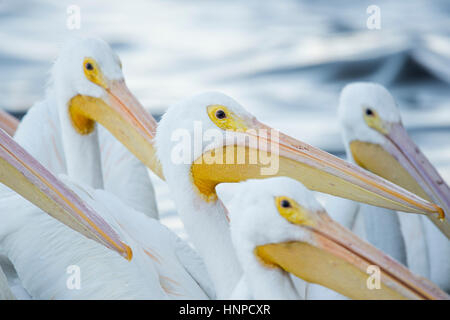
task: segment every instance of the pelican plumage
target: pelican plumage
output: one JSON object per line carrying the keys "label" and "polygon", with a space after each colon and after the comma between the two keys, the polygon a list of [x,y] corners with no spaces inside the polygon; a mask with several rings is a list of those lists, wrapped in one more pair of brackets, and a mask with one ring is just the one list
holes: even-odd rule
{"label": "pelican plumage", "polygon": [[[129,242],[135,257],[131,263],[98,244],[90,242],[68,228],[45,216],[33,206],[25,204],[22,199],[3,190],[1,200],[2,212],[18,211],[13,218],[3,220],[9,228],[2,233],[2,248],[14,265],[23,285],[32,297],[45,299],[80,298],[154,298],[189,298],[204,299],[215,295],[208,288],[207,274],[192,249],[156,220],[157,216],[153,188],[133,187],[133,178],[148,180],[146,168],[137,163],[137,170],[125,173],[116,171],[131,155],[111,137],[108,132],[98,133],[95,122],[101,123],[132,152],[158,173],[158,165],[154,157],[153,136],[156,123],[126,88],[118,58],[104,41],[89,38],[74,41],[64,47],[52,70],[52,81],[45,100],[30,109],[15,134],[15,139],[58,173],[68,173],[65,182],[78,192],[79,197],[96,209],[108,223],[107,227],[115,230]],[[88,282],[79,290],[68,290],[65,281],[65,269],[71,265],[79,266]],[[98,134],[105,135],[103,147],[104,157],[102,158]],[[136,197],[135,193],[145,191],[146,197]],[[146,217],[135,208],[148,213]],[[129,190],[122,190],[124,183]],[[33,262],[34,268],[27,267]],[[131,260],[131,250],[127,257]]]}
{"label": "pelican plumage", "polygon": [[64,45],[52,69],[49,85],[44,100],[33,105],[21,121],[15,134],[15,139],[37,159],[55,174],[67,174],[80,182],[99,188],[103,188],[116,195],[128,204],[154,218],[158,217],[154,196],[153,187],[147,173],[146,165],[158,174],[159,170],[154,156],[153,138],[157,123],[127,88],[124,78],[120,59],[104,40],[93,38],[75,38]]}
{"label": "pelican plumage", "polygon": [[[8,233],[2,245],[7,255],[14,265],[23,286],[33,299],[206,299],[213,298],[214,294],[202,262],[188,244],[177,237],[173,232],[158,221],[143,214],[126,205],[117,197],[101,189],[96,189],[74,182],[69,177],[59,176],[84,203],[98,213],[130,248],[132,253],[132,260],[128,261],[108,248],[88,239],[55,220],[44,215],[32,205],[14,195],[9,195],[8,200],[14,197],[14,203],[22,208],[21,219],[26,219],[26,223],[20,222],[15,230]],[[66,284],[70,280],[69,267],[75,267],[80,273],[80,287],[72,288]]]}
{"label": "pelican plumage", "polygon": [[0,268],[0,300],[13,300],[16,298],[10,288],[8,284],[8,282],[6,276],[3,271],[1,267]]}
{"label": "pelican plumage", "polygon": [[[243,278],[254,299],[299,299],[298,294],[288,274],[292,273],[309,282],[319,283],[355,299],[448,299],[449,297],[432,283],[411,273],[408,269],[357,237],[349,231],[333,221],[315,199],[312,192],[307,189],[299,182],[286,177],[277,177],[261,180],[249,180],[239,183],[224,183],[216,186],[217,194],[228,210],[230,219],[231,236],[244,272]],[[379,289],[368,287],[367,267],[376,265],[381,271]]]}
{"label": "pelican plumage", "polygon": [[[24,150],[18,148],[14,153],[5,153],[6,149],[1,149],[2,164],[10,163],[17,167],[2,166],[1,177],[3,182],[31,200],[33,204],[25,200],[19,195],[9,190],[2,190],[2,198],[0,202],[2,224],[2,247],[15,266],[24,287],[33,298],[44,299],[124,299],[139,298],[144,299],[193,298],[200,299],[214,296],[201,262],[189,246],[156,220],[148,217],[127,206],[116,197],[105,191],[79,185],[66,177],[64,185],[36,162],[31,162],[26,159],[31,158]],[[81,287],[71,288],[67,286],[68,276],[67,271],[69,266],[76,266],[81,272]],[[44,214],[34,204],[46,210],[65,224]],[[20,215],[11,214],[11,202],[20,210]],[[1,130],[0,137],[2,144],[8,136]],[[85,237],[82,234],[98,241],[100,244]],[[123,258],[131,259],[131,251],[134,256],[131,262]],[[122,241],[130,242],[131,248]],[[14,145],[12,139],[7,146]],[[25,176],[20,177],[16,170]],[[70,225],[75,231],[63,224]],[[3,210],[6,205],[10,210]]]}
{"label": "pelican plumage", "polygon": [[[98,130],[104,188],[119,197],[129,205],[153,218],[158,218],[158,213],[154,199],[154,192],[152,183],[147,174],[147,168],[103,127],[99,127]],[[55,173],[65,173],[66,169],[65,157],[60,136],[60,124],[56,114],[49,112],[53,109],[48,109],[46,103],[41,102],[34,105],[24,118],[19,135],[28,149],[45,163],[48,169]],[[14,136],[19,126],[19,120],[6,112],[0,110],[0,128],[6,131],[9,135]],[[29,134],[31,130],[36,131],[39,138],[30,143],[34,135]],[[45,122],[48,125],[35,127],[35,123]],[[45,149],[43,143],[38,141],[47,141]]]}
{"label": "pelican plumage", "polygon": [[[65,224],[67,229],[76,233],[88,241],[95,243],[109,251],[113,249],[115,255],[123,260],[131,258],[131,249],[120,238],[104,219],[102,218],[75,194],[47,170],[19,145],[4,131],[0,129],[0,181],[3,185],[1,202],[11,202],[9,197],[16,197],[22,200],[22,204],[32,207],[50,220],[60,225]],[[21,226],[28,223],[32,224],[33,220],[22,222],[30,217],[19,215],[13,210],[1,210],[0,218],[2,222],[0,229],[2,236],[2,242],[12,241],[9,237]],[[17,210],[22,209],[17,201],[12,202],[18,205]],[[25,246],[33,247],[33,243],[28,242]],[[40,256],[35,256],[38,261]],[[47,215],[41,213],[46,211]],[[98,242],[88,240],[89,238]]]}
{"label": "pelican plumage", "polygon": [[[259,122],[232,98],[218,92],[208,92],[182,101],[170,107],[158,125],[156,139],[157,153],[180,216],[192,242],[204,261],[219,298],[228,298],[240,280],[242,271],[232,245],[227,218],[222,204],[218,201],[214,186],[223,182],[235,182],[253,178],[267,178],[273,176],[289,176],[302,182],[311,189],[392,209],[435,215],[441,214],[442,209],[391,183],[358,167],[283,134],[266,126]],[[250,156],[260,155],[266,151],[272,157],[273,163],[262,162],[260,158],[250,163]],[[227,161],[227,149],[231,155],[231,161]]]}
{"label": "pelican plumage", "polygon": [[[354,83],[345,87],[341,93],[339,109],[339,117],[348,160],[407,189],[423,198],[437,203],[448,213],[450,200],[450,189],[434,167],[409,137],[402,123],[400,113],[393,97],[383,86],[373,83]],[[407,266],[414,272],[428,278],[445,290],[450,290],[450,258],[449,225],[448,215],[444,220],[418,215],[412,215],[355,203],[347,203],[352,209],[346,212],[330,209],[330,214],[339,221],[343,221],[346,226],[354,229],[360,235],[379,248]],[[361,228],[357,231],[352,223],[359,220]],[[329,204],[342,203],[346,200],[335,199]]]}

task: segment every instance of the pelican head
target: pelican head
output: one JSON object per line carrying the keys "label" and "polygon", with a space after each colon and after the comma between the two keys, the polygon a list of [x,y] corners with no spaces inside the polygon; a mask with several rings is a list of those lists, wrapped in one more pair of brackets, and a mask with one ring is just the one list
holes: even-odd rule
{"label": "pelican head", "polygon": [[440,217],[441,222],[432,216],[433,221],[450,237],[450,230],[444,219],[444,212],[450,212],[450,189],[432,165],[410,138],[402,124],[400,114],[394,99],[386,89],[380,85],[372,83],[354,83],[345,87],[341,93],[339,109],[339,117],[342,128],[342,132],[348,155],[360,166],[428,200],[439,204],[444,210]]}
{"label": "pelican head", "polygon": [[161,174],[158,164],[155,160],[155,151],[153,145],[153,140],[156,129],[156,121],[146,111],[126,86],[122,70],[122,64],[119,58],[112,50],[108,44],[102,40],[94,38],[76,38],[66,44],[62,49],[52,71],[52,79],[54,88],[58,92],[59,104],[69,116],[71,124],[80,135],[86,135],[94,131],[96,121],[104,126],[134,154],[139,159],[157,174]]}
{"label": "pelican head", "polygon": [[[276,177],[263,180],[248,180],[244,182],[219,184],[216,188],[219,197],[229,211],[231,233],[238,257],[246,273],[255,271],[255,264],[264,269],[278,268],[293,274],[306,281],[322,285],[354,299],[445,299],[449,297],[430,282],[414,275],[405,267],[393,260],[371,245],[361,240],[349,231],[333,221],[314,198],[313,194],[300,183],[287,177]],[[379,288],[368,287],[371,267],[380,271],[379,278]],[[246,265],[251,267],[246,269]]]}
{"label": "pelican head", "polygon": [[194,190],[195,194],[206,202],[215,202],[217,198],[215,188],[218,183],[227,182],[236,182],[253,178],[266,178],[276,176],[288,176],[300,181],[310,189],[374,205],[402,211],[435,214],[443,211],[439,207],[367,171],[286,135],[261,123],[233,99],[217,91],[201,94],[180,102],[170,108],[164,116],[159,125],[156,140],[159,158],[163,166],[166,179],[171,175],[175,185],[186,190]]}
{"label": "pelican head", "polygon": [[124,257],[130,260],[132,256],[131,249],[125,244],[121,240],[115,231],[93,210],[74,193],[55,177],[4,132],[0,128],[0,182],[4,184],[47,213],[73,229],[84,235],[117,252]]}

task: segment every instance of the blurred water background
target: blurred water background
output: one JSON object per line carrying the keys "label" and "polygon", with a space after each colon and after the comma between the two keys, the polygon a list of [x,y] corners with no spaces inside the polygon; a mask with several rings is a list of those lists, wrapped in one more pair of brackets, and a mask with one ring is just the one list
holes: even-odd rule
{"label": "blurred water background", "polygon": [[[145,106],[158,118],[172,102],[206,90],[219,90],[233,97],[262,121],[304,141],[340,156],[344,155],[336,115],[339,92],[344,85],[353,81],[376,81],[386,86],[398,101],[405,125],[414,139],[446,179],[450,181],[450,1],[344,1],[254,0],[244,1],[228,0],[76,1],[46,0],[0,0],[0,107],[19,115],[44,96],[48,72],[62,43],[73,35],[99,36],[109,42],[121,58],[128,85]],[[167,187],[155,178],[159,206],[165,223],[182,233]],[[381,30],[369,30],[365,24],[369,16],[365,9],[373,4],[381,8]],[[69,5],[77,5],[81,11],[80,30],[70,30],[66,27]]]}

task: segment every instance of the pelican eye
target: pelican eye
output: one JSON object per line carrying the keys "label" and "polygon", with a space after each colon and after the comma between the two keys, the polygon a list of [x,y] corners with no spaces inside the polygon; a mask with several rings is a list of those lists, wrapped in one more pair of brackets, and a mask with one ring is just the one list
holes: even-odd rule
{"label": "pelican eye", "polygon": [[297,203],[294,199],[284,196],[275,197],[275,205],[277,209],[279,214],[288,221],[294,224],[301,225],[313,226],[315,223],[310,214],[308,210]]}
{"label": "pelican eye", "polygon": [[377,131],[382,134],[386,134],[388,133],[388,129],[385,123],[384,122],[375,110],[368,106],[363,106],[363,116],[366,123],[369,127]]}
{"label": "pelican eye", "polygon": [[241,130],[245,131],[247,128],[245,121],[242,119],[235,113],[231,110],[225,106],[216,104],[217,105],[211,105],[207,106],[207,113],[211,121],[218,127],[223,130],[233,130],[231,131]]}
{"label": "pelican eye", "polygon": [[221,119],[222,119],[226,118],[226,114],[222,109],[218,109],[220,110],[217,110],[215,114],[216,118]]}
{"label": "pelican eye", "polygon": [[87,70],[93,70],[94,68],[94,67],[89,61],[85,66]]}
{"label": "pelican eye", "polygon": [[288,200],[284,199],[280,201],[280,206],[284,208],[288,208],[292,207],[291,203]]}
{"label": "pelican eye", "polygon": [[88,57],[84,59],[83,64],[85,77],[90,81],[98,85],[103,88],[107,88],[108,86],[105,78],[104,77],[102,72],[97,62],[92,58]]}

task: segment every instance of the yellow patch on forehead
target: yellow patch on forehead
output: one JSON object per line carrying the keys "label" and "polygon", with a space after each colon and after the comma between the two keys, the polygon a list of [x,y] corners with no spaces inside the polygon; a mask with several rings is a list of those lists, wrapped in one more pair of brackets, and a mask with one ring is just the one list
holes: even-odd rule
{"label": "yellow patch on forehead", "polygon": [[222,105],[209,105],[207,108],[207,112],[209,117],[214,124],[221,129],[226,130],[243,130],[243,131],[247,130],[247,126],[243,120],[237,115],[226,107]]}
{"label": "yellow patch on forehead", "polygon": [[288,197],[284,196],[275,197],[275,204],[280,215],[288,221],[295,224],[300,225],[313,226],[315,223],[307,209],[306,209],[300,205],[294,200]]}
{"label": "yellow patch on forehead", "polygon": [[98,85],[103,88],[108,88],[108,85],[98,64],[93,58],[84,58],[83,65],[83,70],[85,75],[88,80]]}
{"label": "yellow patch on forehead", "polygon": [[384,122],[376,111],[372,108],[368,106],[364,106],[363,109],[364,115],[364,119],[367,125],[371,128],[375,130],[384,135],[388,134],[388,130],[385,123]]}

